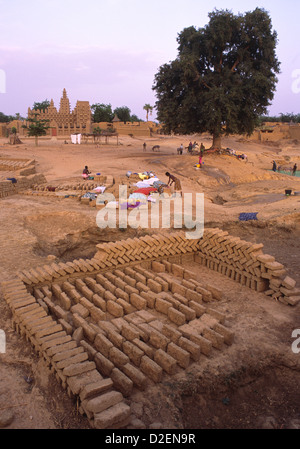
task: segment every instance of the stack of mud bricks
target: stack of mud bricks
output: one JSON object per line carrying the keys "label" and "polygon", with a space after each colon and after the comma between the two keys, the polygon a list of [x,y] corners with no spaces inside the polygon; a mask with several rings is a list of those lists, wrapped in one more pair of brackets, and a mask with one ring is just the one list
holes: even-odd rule
{"label": "stack of mud bricks", "polygon": [[195,257],[195,261],[208,267],[250,288],[259,292],[263,292],[287,304],[295,305],[298,301],[299,290],[295,289],[295,281],[286,279],[285,284],[282,278],[286,273],[284,266],[276,261],[274,257],[262,252],[263,244],[253,244],[236,237],[229,236],[227,232],[214,228],[214,229],[205,229],[203,237],[199,243],[200,248],[199,252]]}
{"label": "stack of mud bricks", "polygon": [[46,311],[27,290],[23,283],[18,280],[2,282],[1,287],[6,301],[12,312],[12,319],[15,329],[22,335],[31,342],[35,349],[45,360],[53,372],[71,397],[77,398],[80,404],[80,411],[87,416],[92,426],[96,428],[120,428],[129,424],[131,416],[130,408],[125,402],[121,392],[115,390],[113,380],[109,377],[103,377],[100,373],[95,362],[90,359],[90,354],[87,349],[64,330],[63,326],[50,316]]}
{"label": "stack of mud bricks", "polygon": [[0,198],[2,198],[18,193],[23,190],[30,188],[34,183],[38,183],[46,181],[45,180],[44,176],[40,174],[35,175],[25,176],[11,176],[11,177],[16,179],[17,183],[14,183],[10,180],[5,180],[0,182]]}
{"label": "stack of mud bricks", "polygon": [[178,368],[185,368],[193,361],[197,361],[202,353],[208,356],[213,348],[221,349],[224,343],[231,344],[233,339],[233,333],[223,325],[225,316],[203,303],[208,303],[215,299],[221,299],[222,293],[216,288],[202,285],[195,280],[193,273],[167,261],[161,263],[153,261],[147,269],[140,265],[128,266],[122,270],[118,268],[114,270],[78,278],[72,278],[60,284],[56,282],[49,286],[34,287],[33,292],[38,302],[55,315],[65,331],[85,347],[101,374],[112,379],[114,387],[125,396],[130,396],[133,387],[144,389],[149,379],[154,382],[161,382],[163,372],[174,374]]}

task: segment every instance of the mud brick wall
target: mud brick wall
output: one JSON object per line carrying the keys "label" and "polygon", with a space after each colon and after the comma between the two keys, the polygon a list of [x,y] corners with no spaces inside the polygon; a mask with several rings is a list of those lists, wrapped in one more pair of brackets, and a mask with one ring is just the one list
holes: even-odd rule
{"label": "mud brick wall", "polygon": [[26,289],[23,283],[18,280],[13,280],[2,283],[4,297],[12,312],[12,319],[15,329],[31,343],[40,356],[44,358],[56,377],[71,397],[76,396],[80,402],[81,412],[86,414],[92,425],[97,428],[121,427],[129,423],[131,413],[129,406],[125,404],[122,393],[114,389],[112,379],[108,377],[104,378],[98,370],[95,362],[91,360],[88,350],[71,336],[61,323],[57,322],[37,301]]}
{"label": "mud brick wall", "polygon": [[114,242],[103,243],[96,245],[97,251],[92,259],[85,261],[81,259],[65,264],[55,264],[39,267],[39,273],[33,269],[26,272],[20,273],[21,278],[28,286],[54,279],[58,276],[79,276],[78,271],[94,273],[142,263],[146,266],[150,266],[152,261],[166,260],[172,263],[178,264],[186,262],[196,262],[225,275],[235,281],[258,292],[263,292],[274,299],[290,305],[296,305],[300,300],[300,290],[296,288],[296,284],[294,280],[287,276],[285,267],[276,261],[274,257],[262,252],[263,244],[253,244],[232,236],[217,228],[205,229],[202,239],[186,239],[184,231],[171,233],[166,236],[160,235],[147,236]]}
{"label": "mud brick wall", "polygon": [[34,174],[27,176],[17,176],[13,175],[8,177],[15,178],[18,182],[14,183],[10,180],[0,181],[0,198],[4,198],[30,188],[35,184],[45,182],[45,177],[41,174]]}

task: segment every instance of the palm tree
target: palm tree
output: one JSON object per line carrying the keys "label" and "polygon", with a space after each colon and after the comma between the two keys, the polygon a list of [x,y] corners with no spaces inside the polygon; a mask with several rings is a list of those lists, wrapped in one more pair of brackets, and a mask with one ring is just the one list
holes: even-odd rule
{"label": "palm tree", "polygon": [[152,111],[154,107],[149,104],[145,104],[143,108],[145,111],[146,109],[146,119],[148,122],[148,115],[150,112],[150,115],[152,115]]}

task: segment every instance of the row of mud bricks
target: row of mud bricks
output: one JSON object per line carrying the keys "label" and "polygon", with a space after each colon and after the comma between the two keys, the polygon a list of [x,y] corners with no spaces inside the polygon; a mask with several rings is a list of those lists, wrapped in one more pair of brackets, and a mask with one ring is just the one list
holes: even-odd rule
{"label": "row of mud bricks", "polygon": [[215,229],[207,229],[203,238],[199,243],[199,253],[195,257],[195,261],[231,278],[231,279],[259,292],[263,292],[274,299],[288,305],[294,306],[300,302],[300,289],[296,288],[296,281],[290,277],[286,275],[287,271],[283,265],[276,261],[274,257],[268,254],[264,254],[262,250],[264,244],[253,244],[236,237],[229,236],[227,232]]}
{"label": "row of mud bricks", "polygon": [[12,320],[16,330],[30,341],[35,349],[47,362],[56,376],[71,397],[76,396],[81,402],[81,411],[86,413],[92,426],[96,428],[118,428],[128,425],[131,417],[130,407],[124,401],[123,394],[115,389],[111,378],[104,378],[100,373],[94,361],[89,360],[89,354],[85,347],[72,338],[64,329],[62,325],[52,318],[28,291],[23,283],[17,279],[1,283],[4,297],[13,314]]}
{"label": "row of mud bricks", "polygon": [[[153,273],[141,267],[129,268],[96,275],[96,280],[90,277],[73,279],[73,284],[65,282],[60,286],[56,283],[51,286],[35,287],[34,292],[37,300],[26,291],[23,284],[12,281],[3,284],[4,296],[12,310],[14,323],[17,330],[28,338],[37,350],[52,367],[64,387],[73,394],[79,394],[82,412],[87,415],[94,427],[114,426],[118,428],[129,423],[130,415],[129,408],[124,404],[122,394],[129,396],[134,386],[141,389],[146,388],[146,376],[155,382],[161,382],[163,371],[169,374],[174,374],[177,367],[186,368],[191,360],[198,361],[201,353],[209,355],[213,346],[220,350],[224,342],[231,345],[233,334],[221,324],[225,318],[223,314],[202,305],[202,298],[208,303],[216,296],[220,299],[221,292],[212,286],[208,291],[189,276],[193,274],[179,266],[166,262],[162,263],[152,262]],[[107,319],[119,314],[117,309],[121,307],[117,301],[113,304],[110,288],[114,280],[116,284],[114,290],[120,290],[124,282],[123,298],[130,291],[131,302],[127,303],[125,319],[117,317],[109,322]],[[181,325],[178,329],[163,323],[150,313],[145,310],[147,306],[173,319],[174,322]],[[135,278],[136,283],[144,284],[141,296],[127,289]],[[164,279],[170,275],[169,280],[174,297],[168,293],[167,283],[155,273],[165,273]],[[73,315],[71,321],[76,328],[75,332],[66,318],[67,312],[71,309]],[[97,325],[86,321],[87,315],[92,315]],[[48,313],[49,309],[59,320],[55,322]],[[65,310],[55,303],[53,298],[58,298]],[[148,284],[157,292],[152,292],[145,284]],[[97,292],[90,298],[91,288]],[[183,279],[172,282],[173,276]],[[201,321],[195,323],[196,316],[201,317]],[[95,307],[84,295],[94,301]],[[191,321],[192,326],[182,324]],[[76,303],[72,307],[70,298]]]}
{"label": "row of mud bricks", "polygon": [[87,261],[80,259],[72,262],[47,265],[39,268],[23,271],[20,275],[21,279],[28,285],[32,285],[47,281],[53,281],[57,278],[77,272],[94,272],[134,263],[141,261],[165,259],[179,263],[190,255],[193,260],[210,268],[258,292],[262,292],[285,304],[296,305],[300,300],[300,290],[296,288],[296,282],[287,275],[283,265],[275,261],[275,257],[262,253],[263,244],[254,244],[228,235],[228,233],[217,228],[206,228],[201,239],[187,239],[184,231],[171,233],[166,236],[162,235],[154,235],[128,239],[116,242],[110,242],[97,245],[97,251],[94,257]]}

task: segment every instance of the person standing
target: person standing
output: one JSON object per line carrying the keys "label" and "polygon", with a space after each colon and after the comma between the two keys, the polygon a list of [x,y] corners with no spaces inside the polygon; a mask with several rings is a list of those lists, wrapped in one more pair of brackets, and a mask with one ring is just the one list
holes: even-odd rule
{"label": "person standing", "polygon": [[273,159],[273,164],[272,169],[275,173],[277,169],[277,165],[275,161]]}
{"label": "person standing", "polygon": [[295,163],[292,170],[292,175],[295,176],[297,169],[297,164]]}

